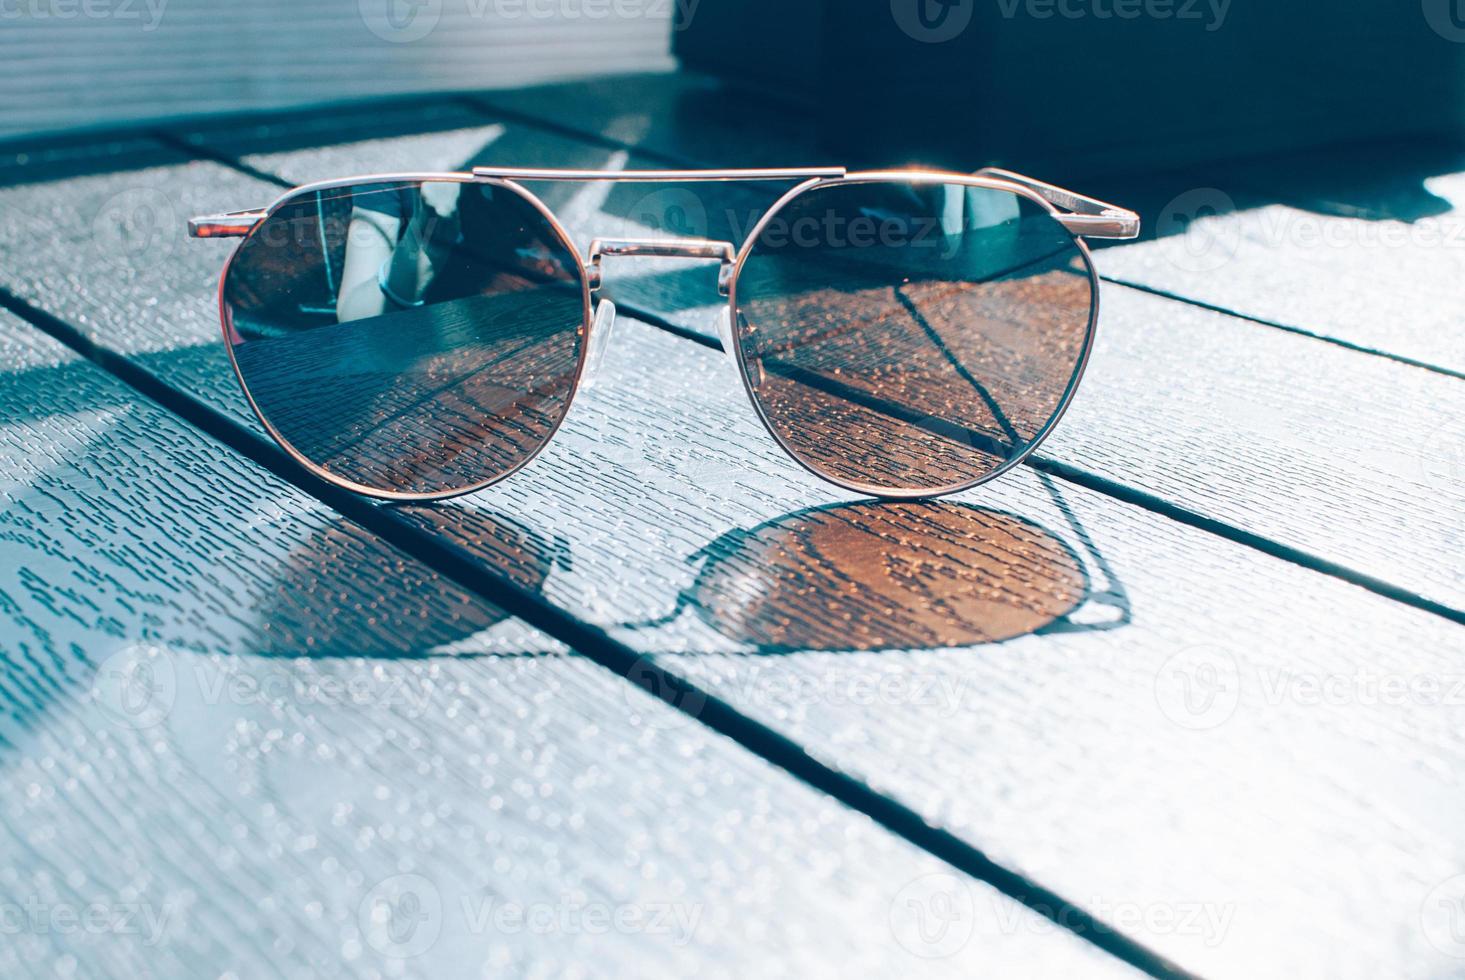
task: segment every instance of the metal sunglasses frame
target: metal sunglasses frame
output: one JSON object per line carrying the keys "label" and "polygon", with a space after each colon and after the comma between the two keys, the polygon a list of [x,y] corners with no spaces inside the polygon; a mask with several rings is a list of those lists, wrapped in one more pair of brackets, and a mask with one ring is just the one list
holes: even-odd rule
{"label": "metal sunglasses frame", "polygon": [[[602,284],[602,261],[608,255],[719,260],[718,292],[729,300],[719,323],[719,336],[763,425],[788,456],[819,479],[851,491],[888,500],[930,499],[962,491],[993,480],[1020,464],[1043,442],[1063,417],[1084,375],[1094,343],[1099,313],[1099,282],[1085,238],[1132,239],[1139,236],[1141,218],[1132,211],[1007,170],[987,168],[971,174],[915,169],[851,172],[841,167],[701,170],[627,170],[615,171],[478,167],[469,172],[374,174],[309,183],[287,191],[266,208],[195,217],[188,222],[189,235],[198,238],[247,238],[278,210],[304,194],[365,184],[439,182],[487,184],[515,193],[535,208],[577,263],[584,311],[579,359],[565,411],[540,445],[516,466],[470,486],[426,493],[389,491],[350,481],[316,464],[297,451],[266,417],[252,396],[235,356],[232,318],[225,300],[225,286],[239,247],[231,253],[221,273],[218,294],[221,324],[231,365],[250,406],[267,432],[295,462],[320,479],[364,496],[398,502],[434,502],[472,493],[509,478],[533,461],[552,441],[581,388],[592,386],[594,371],[614,322],[616,308],[608,299],[594,300]],[[738,277],[763,231],[791,201],[816,188],[853,183],[953,184],[1007,191],[1033,202],[1053,217],[1072,237],[1089,275],[1092,299],[1085,339],[1077,368],[1052,418],[1021,452],[981,477],[946,487],[902,490],[859,484],[818,471],[786,444],[754,395],[741,346],[734,340]],[[689,183],[760,181],[797,183],[766,211],[739,249],[728,241],[680,238],[595,238],[585,259],[558,218],[522,181],[578,182]]]}

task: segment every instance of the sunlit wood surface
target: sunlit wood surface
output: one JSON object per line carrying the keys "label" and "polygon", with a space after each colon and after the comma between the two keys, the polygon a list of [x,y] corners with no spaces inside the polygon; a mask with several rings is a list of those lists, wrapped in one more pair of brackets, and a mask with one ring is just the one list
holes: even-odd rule
{"label": "sunlit wood surface", "polygon": [[[516,479],[443,506],[380,510],[401,545],[428,543],[483,572],[468,584],[386,542],[258,463],[273,459],[228,367],[212,292],[229,243],[184,240],[186,216],[265,204],[287,183],[359,172],[450,169],[487,161],[531,167],[822,164],[798,119],[687,78],[496,93],[445,107],[271,119],[112,142],[88,159],[67,143],[0,164],[0,330],[4,368],[0,425],[0,900],[21,908],[151,912],[133,931],[22,927],[0,944],[0,976],[480,976],[652,976],[1136,976],[1142,971],[1021,905],[1041,885],[1154,955],[1150,973],[1228,978],[1446,978],[1465,970],[1465,741],[1465,454],[1461,256],[1417,229],[1461,223],[1463,157],[1409,147],[1151,177],[1094,192],[1142,207],[1148,225],[1194,188],[1222,189],[1236,210],[1096,254],[1105,282],[1098,346],[1074,408],[1031,465],[943,504],[879,507],[818,482],[783,454],[761,426],[727,357],[683,334],[715,336],[716,267],[626,260],[606,267],[622,316],[595,390],[581,394],[553,445]],[[669,228],[739,240],[779,187],[542,187],[576,239]],[[711,703],[663,704],[597,662],[586,623],[699,687]],[[789,773],[834,770],[961,843],[942,852],[887,807],[852,808]],[[730,711],[788,739],[747,748],[711,730]],[[541,631],[500,610],[528,594],[554,612]],[[1330,245],[1264,225],[1279,217],[1334,227]],[[493,913],[506,905],[548,917],[542,931]],[[128,381],[187,396],[163,408]],[[1414,231],[1396,246],[1370,244],[1395,224]],[[44,332],[93,344],[90,363]],[[235,432],[242,454],[200,431]]]}

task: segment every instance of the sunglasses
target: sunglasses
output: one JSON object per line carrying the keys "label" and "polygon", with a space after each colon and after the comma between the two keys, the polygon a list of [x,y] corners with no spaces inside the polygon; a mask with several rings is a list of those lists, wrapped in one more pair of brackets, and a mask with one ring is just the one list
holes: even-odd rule
{"label": "sunglasses", "polygon": [[[1021,462],[1053,429],[1073,397],[1092,348],[1098,313],[1098,281],[1084,238],[1134,239],[1140,230],[1137,214],[1015,173],[990,168],[973,175],[920,171],[850,173],[841,168],[703,171],[590,171],[477,168],[471,173],[377,175],[309,184],[288,192],[268,208],[192,219],[191,236],[242,238],[221,275],[220,311],[229,356],[247,399],[269,434],[302,466],[335,485],[375,498],[426,502],[475,491],[516,473],[544,450],[600,364],[615,315],[612,302],[594,302],[606,256],[651,256],[720,261],[719,292],[728,299],[718,332],[764,425],[789,456],[826,481],[877,498],[916,499],[955,493],[991,479]],[[560,222],[523,183],[543,181],[700,182],[797,181],[759,220],[742,245],[699,238],[597,239],[584,261]]]}

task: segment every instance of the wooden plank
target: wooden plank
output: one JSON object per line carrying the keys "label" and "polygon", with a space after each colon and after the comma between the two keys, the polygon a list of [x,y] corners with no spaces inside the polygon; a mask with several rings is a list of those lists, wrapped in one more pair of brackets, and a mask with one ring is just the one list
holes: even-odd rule
{"label": "wooden plank", "polygon": [[1107,277],[1213,305],[1236,313],[1465,376],[1465,172],[1465,153],[1407,145],[1285,157],[1235,166],[1216,176],[1197,175],[1147,216],[1156,226],[1153,240],[1101,249],[1097,257],[1099,270]]}
{"label": "wooden plank", "polygon": [[[1130,975],[1114,961],[846,810],[346,523],[312,499],[209,440],[31,328],[0,312],[4,415],[0,438],[0,809],[7,942],[0,949],[0,970],[8,976],[263,975],[561,975],[594,960],[597,976],[802,975],[820,968],[891,976],[918,968],[956,977],[987,969],[1023,975]],[[922,944],[910,907],[950,892],[962,917],[945,943]],[[552,574],[553,556],[524,529],[523,545]],[[94,911],[95,929],[67,917]]]}
{"label": "wooden plank", "polygon": [[[1191,305],[1175,303],[1107,283],[1098,345],[1076,403],[1039,456],[1092,473],[1226,524],[1376,578],[1457,610],[1465,609],[1465,570],[1458,560],[1465,538],[1459,515],[1465,508],[1465,388],[1451,378],[1380,358],[1372,358]],[[245,157],[248,165],[299,182],[362,169],[457,166],[484,161],[527,165],[626,166],[634,158],[521,126],[494,126]],[[739,240],[782,187],[767,184],[748,190],[689,185],[607,188],[546,185],[549,201],[582,243],[597,234],[654,234],[683,220],[694,233]],[[713,337],[720,309],[711,269],[653,260],[625,260],[608,267],[608,294],[635,309],[653,311],[678,327]],[[1399,548],[1400,528],[1408,527],[1410,547]]]}
{"label": "wooden plank", "polygon": [[[1066,892],[1189,968],[1212,976],[1267,977],[1323,970],[1335,976],[1425,975],[1447,971],[1454,961],[1423,939],[1419,910],[1432,889],[1456,873],[1463,860],[1447,819],[1461,803],[1445,774],[1458,764],[1449,731],[1459,715],[1444,703],[1383,704],[1360,693],[1347,707],[1314,706],[1294,687],[1373,670],[1404,681],[1449,681],[1463,636],[1455,625],[1087,491],[1061,488],[1062,507],[1036,474],[1026,471],[939,510],[938,534],[921,537],[919,516],[876,536],[867,510],[839,511],[857,533],[829,570],[778,567],[779,527],[802,539],[807,509],[845,500],[787,461],[759,427],[729,366],[717,353],[626,321],[607,356],[605,385],[586,395],[544,457],[513,481],[447,506],[394,511],[495,564],[508,552],[499,523],[510,513],[522,526],[567,536],[571,564],[544,582],[546,597],[645,650],[664,654],[752,715],[801,736],[818,756],[889,790],[927,817],[1030,872],[1062,881]],[[29,294],[106,344],[153,348],[137,362],[243,419],[226,373],[201,371],[202,359],[158,353],[171,335],[202,343],[213,333],[212,317],[130,303],[120,337],[90,326],[108,301],[127,304],[125,279],[81,294]],[[800,624],[867,620],[869,605],[811,585],[877,567],[891,572],[868,588],[889,590],[894,631],[834,642],[882,652],[853,654]],[[1073,630],[1056,623],[997,647],[972,645],[1052,619],[1053,608],[1022,597],[1051,593],[1060,610],[1073,589],[1073,557],[1093,584],[1070,621],[1117,625]],[[252,201],[212,166],[189,166],[163,175],[178,196],[206,198],[216,207]],[[1006,597],[993,610],[930,621],[919,570],[956,603],[987,587]],[[1192,732],[1212,716],[1185,714],[1183,681],[1218,678],[1215,703],[1232,710],[1225,724]],[[974,579],[969,556],[1011,553],[1010,541],[1030,548]],[[203,268],[220,257],[178,249],[177,265]],[[942,681],[962,684],[956,708],[931,692]],[[956,522],[971,543],[948,551]]]}
{"label": "wooden plank", "polygon": [[260,0],[247,4],[221,6],[208,0],[140,0],[134,3],[94,4],[86,9],[25,4],[8,8],[0,41],[0,86],[31,95],[0,105],[0,136],[213,112],[329,102],[375,95],[491,88],[542,80],[674,68],[669,42],[676,11],[672,4],[634,3],[581,5],[425,2],[395,7],[390,0]]}

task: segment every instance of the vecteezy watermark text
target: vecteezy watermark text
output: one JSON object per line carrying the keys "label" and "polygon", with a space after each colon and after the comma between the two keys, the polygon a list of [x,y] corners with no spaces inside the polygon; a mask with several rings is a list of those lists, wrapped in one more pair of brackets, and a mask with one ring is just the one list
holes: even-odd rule
{"label": "vecteezy watermark text", "polygon": [[[479,21],[515,22],[525,20],[605,23],[641,20],[670,22],[673,30],[682,31],[690,26],[701,0],[451,0],[449,13]],[[428,37],[439,27],[445,12],[445,0],[358,0],[360,18],[370,32],[385,41],[401,44],[416,42]]]}
{"label": "vecteezy watermark text", "polygon": [[469,931],[474,934],[486,933],[548,935],[603,935],[611,932],[668,937],[672,945],[684,948],[694,937],[704,909],[700,903],[655,902],[622,904],[564,899],[556,902],[530,902],[505,901],[493,896],[465,897],[460,904]]}
{"label": "vecteezy watermark text", "polygon": [[[1233,0],[996,0],[998,14],[1009,22],[1020,17],[1036,21],[1093,19],[1102,21],[1169,20],[1199,23],[1208,32],[1219,31],[1227,18]],[[891,0],[891,14],[898,27],[909,37],[923,43],[938,44],[953,40],[963,34],[971,25],[977,0]]]}
{"label": "vecteezy watermark text", "polygon": [[137,644],[119,650],[98,665],[88,696],[103,714],[121,728],[144,729],[158,725],[170,715],[182,689],[207,706],[331,708],[384,707],[403,717],[418,717],[428,709],[431,694],[423,679],[408,671],[386,671],[378,665],[323,671],[286,662],[266,663],[179,657],[163,645]]}
{"label": "vecteezy watermark text", "polygon": [[1203,22],[1206,32],[1213,32],[1223,27],[1233,0],[996,0],[1001,16],[1010,20],[1022,15],[1037,20],[1059,19],[1070,20],[1090,19],[1097,20],[1167,20]]}
{"label": "vecteezy watermark text", "polygon": [[0,0],[0,21],[66,21],[82,19],[90,20],[137,21],[145,32],[156,31],[163,18],[169,0]]}
{"label": "vecteezy watermark text", "polygon": [[[979,677],[921,670],[869,670],[835,667],[803,674],[759,672],[743,677],[727,678],[720,688],[725,697],[737,704],[775,712],[834,709],[916,708],[933,718],[951,718],[964,711],[978,710],[989,689]],[[676,691],[657,670],[653,659],[642,657],[627,675],[633,683],[624,690],[624,697],[646,727],[664,729],[690,724],[704,708],[707,696],[699,690]],[[642,689],[681,710],[670,712],[646,712],[647,701]]]}
{"label": "vecteezy watermark text", "polygon": [[445,930],[479,936],[492,934],[550,936],[622,934],[665,938],[678,948],[692,943],[704,912],[702,903],[651,901],[614,903],[588,900],[568,895],[552,901],[514,901],[490,894],[463,895],[456,904],[445,901],[435,883],[420,874],[397,874],[374,885],[360,902],[358,922],[367,943],[380,954],[402,960],[427,953]]}
{"label": "vecteezy watermark text", "polygon": [[1425,671],[1402,673],[1362,666],[1345,671],[1319,671],[1261,666],[1245,669],[1235,655],[1220,647],[1204,645],[1185,649],[1167,660],[1155,676],[1155,695],[1159,708],[1173,723],[1191,730],[1215,729],[1229,720],[1238,710],[1246,693],[1248,709],[1370,707],[1395,708],[1465,708],[1465,672]]}
{"label": "vecteezy watermark text", "polygon": [[100,901],[87,903],[51,902],[32,896],[20,901],[0,900],[0,936],[39,935],[74,935],[78,934],[132,936],[139,937],[143,945],[153,947],[162,942],[174,918],[174,910],[169,904],[158,907],[146,902],[120,902]]}
{"label": "vecteezy watermark text", "polygon": [[1276,205],[1239,211],[1233,198],[1221,189],[1205,187],[1187,190],[1170,201],[1157,217],[1154,228],[1159,239],[1170,240],[1164,253],[1169,262],[1189,272],[1215,272],[1235,259],[1244,245],[1255,255],[1285,248],[1351,250],[1451,250],[1452,255],[1465,256],[1465,223],[1449,217],[1426,217],[1410,222],[1394,220],[1369,221],[1309,212]]}
{"label": "vecteezy watermark text", "polygon": [[758,239],[763,248],[780,249],[791,246],[799,248],[863,249],[874,248],[925,248],[942,249],[953,255],[960,242],[959,236],[946,236],[939,219],[933,216],[884,216],[872,214],[847,215],[827,211],[823,216],[808,214],[789,219],[777,215],[764,226]]}
{"label": "vecteezy watermark text", "polygon": [[1140,932],[1157,936],[1186,936],[1213,948],[1224,942],[1238,909],[1234,903],[1180,900],[1141,903],[1097,897],[1083,905],[1044,910],[1043,915],[994,893],[987,893],[984,904],[968,880],[951,873],[933,873],[916,879],[903,886],[892,900],[889,911],[889,927],[898,944],[910,954],[923,959],[945,959],[961,953],[976,933],[1010,935],[1025,933],[1044,935],[1063,929],[1079,930],[1090,926],[1095,932]]}
{"label": "vecteezy watermark text", "polygon": [[671,20],[676,30],[685,29],[694,18],[701,0],[465,0],[470,14],[476,17],[492,16],[507,20],[530,19],[574,21],[642,20]]}

